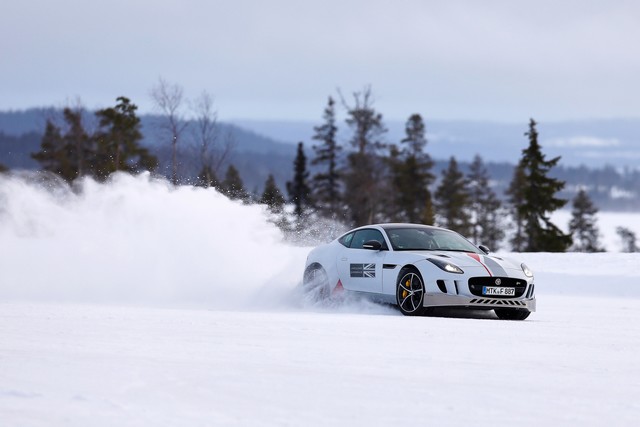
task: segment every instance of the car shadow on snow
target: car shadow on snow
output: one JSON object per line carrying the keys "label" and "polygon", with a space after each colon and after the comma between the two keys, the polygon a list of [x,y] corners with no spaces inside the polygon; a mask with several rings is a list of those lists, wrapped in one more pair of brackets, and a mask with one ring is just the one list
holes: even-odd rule
{"label": "car shadow on snow", "polygon": [[[500,320],[493,310],[472,309],[461,307],[431,307],[426,309],[424,313],[419,317],[432,317],[449,318],[470,319],[493,320]],[[402,316],[401,312],[396,305],[388,303],[378,302],[376,304],[382,307],[386,307],[384,314],[396,314]]]}
{"label": "car shadow on snow", "polygon": [[435,307],[427,310],[426,317],[439,317],[450,318],[473,319],[482,319],[499,320],[493,310],[475,310],[466,308],[446,307]]}

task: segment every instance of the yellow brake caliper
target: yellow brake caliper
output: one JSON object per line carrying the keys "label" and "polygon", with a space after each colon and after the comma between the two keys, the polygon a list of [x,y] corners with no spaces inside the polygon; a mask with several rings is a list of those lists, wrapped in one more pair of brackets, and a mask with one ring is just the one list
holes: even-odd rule
{"label": "yellow brake caliper", "polygon": [[[407,297],[408,293],[407,289],[403,290],[402,297],[403,299]],[[411,283],[410,280],[408,280],[405,282],[405,286],[406,288],[410,288],[411,287]]]}

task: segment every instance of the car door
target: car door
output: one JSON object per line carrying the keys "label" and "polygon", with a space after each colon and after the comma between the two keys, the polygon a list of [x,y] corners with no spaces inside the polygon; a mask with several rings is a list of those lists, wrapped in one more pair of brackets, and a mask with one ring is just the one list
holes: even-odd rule
{"label": "car door", "polygon": [[[380,231],[376,229],[362,229],[354,232],[354,236],[350,239],[348,247],[344,247],[339,255],[338,262],[338,268],[344,289],[364,292],[378,293],[382,292],[382,271],[385,256],[388,252],[386,243]],[[378,250],[364,249],[362,244],[372,240],[378,240],[382,245],[382,249]]]}

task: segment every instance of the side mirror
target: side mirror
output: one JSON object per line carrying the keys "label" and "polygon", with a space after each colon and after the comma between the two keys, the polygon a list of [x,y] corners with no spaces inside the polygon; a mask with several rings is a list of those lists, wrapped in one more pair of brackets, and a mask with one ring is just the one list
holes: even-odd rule
{"label": "side mirror", "polygon": [[478,245],[479,249],[483,251],[484,253],[488,255],[490,253],[490,249],[487,246],[483,245]]}
{"label": "side mirror", "polygon": [[374,250],[378,251],[382,249],[382,245],[379,241],[375,240],[371,240],[364,243],[363,244],[363,249]]}

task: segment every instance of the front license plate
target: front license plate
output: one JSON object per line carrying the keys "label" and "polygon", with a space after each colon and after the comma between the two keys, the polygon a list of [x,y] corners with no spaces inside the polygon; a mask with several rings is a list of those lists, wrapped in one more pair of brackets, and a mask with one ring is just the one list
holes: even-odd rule
{"label": "front license plate", "polygon": [[511,296],[515,295],[515,288],[509,287],[490,287],[484,286],[482,292],[483,295],[490,295],[507,296]]}

